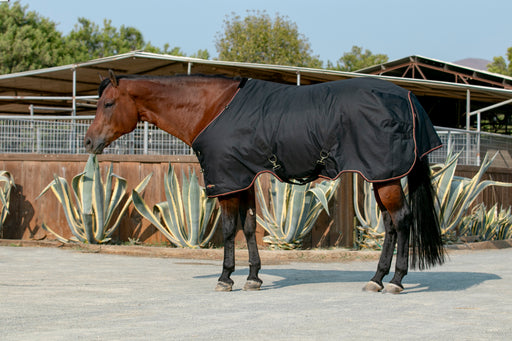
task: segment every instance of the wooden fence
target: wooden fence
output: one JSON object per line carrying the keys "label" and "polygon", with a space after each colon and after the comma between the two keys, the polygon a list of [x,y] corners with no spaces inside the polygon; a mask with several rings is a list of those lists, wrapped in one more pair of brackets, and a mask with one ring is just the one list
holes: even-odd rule
{"label": "wooden fence", "polygon": [[[0,154],[0,170],[8,170],[14,177],[16,187],[12,190],[10,212],[4,226],[3,237],[9,239],[55,239],[40,228],[43,221],[58,233],[66,237],[71,237],[63,211],[53,194],[49,192],[39,199],[35,199],[53,179],[54,175],[65,177],[69,183],[73,177],[83,171],[87,159],[87,155]],[[128,194],[147,174],[154,173],[144,193],[145,201],[151,206],[165,200],[163,180],[170,161],[180,177],[182,171],[193,167],[201,180],[200,169],[195,156],[102,155],[98,157],[104,177],[106,166],[113,162],[114,173],[128,180]],[[330,205],[331,216],[322,213],[311,233],[304,242],[305,248],[318,247],[345,246],[349,247],[353,246],[353,233],[354,219],[352,175],[342,176],[342,183]],[[140,216],[132,206],[113,237],[115,241],[124,242],[135,240],[151,244],[169,244],[164,236],[153,226]],[[508,188],[492,188],[486,190],[479,199],[489,206],[497,202],[506,207],[512,205],[512,191]],[[508,182],[512,182],[512,170],[500,168],[491,168],[486,174],[486,178]],[[472,177],[477,168],[469,166],[460,166],[457,171],[458,175]],[[220,226],[212,242],[217,246],[223,245]],[[263,245],[264,230],[258,226],[257,239],[259,244]],[[243,233],[238,233],[237,243],[244,244]]]}

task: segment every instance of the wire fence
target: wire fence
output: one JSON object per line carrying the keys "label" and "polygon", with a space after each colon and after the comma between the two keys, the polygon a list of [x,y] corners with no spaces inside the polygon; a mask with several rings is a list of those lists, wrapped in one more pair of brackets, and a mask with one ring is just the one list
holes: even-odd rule
{"label": "wire fence", "polygon": [[[0,116],[0,153],[29,153],[52,154],[86,154],[83,141],[87,129],[92,122],[93,117],[65,117],[55,116],[51,117],[41,116],[24,117]],[[466,165],[479,165],[482,156],[487,152],[494,152],[499,151],[505,161],[509,160],[512,166],[512,137],[495,134],[471,132],[455,129],[435,127],[444,145],[444,146],[428,155],[431,163],[440,163],[445,161],[449,150],[463,153],[459,159],[459,164]],[[103,151],[107,154],[185,155],[193,153],[191,148],[178,139],[148,123],[139,123],[136,129],[131,133],[121,137]]]}
{"label": "wire fence", "polygon": [[458,162],[459,165],[468,165],[479,166],[482,159],[487,152],[493,155],[497,152],[501,155],[500,160],[495,160],[495,166],[512,167],[512,136],[502,135],[483,132],[470,131],[441,127],[436,127],[436,130],[443,144],[443,147],[433,152],[428,156],[431,163],[444,163],[449,152],[456,153],[461,153]]}
{"label": "wire fence", "polygon": [[[26,119],[0,117],[0,153],[29,153],[52,154],[86,154],[83,142],[87,129],[92,122],[92,118],[80,118],[72,119],[68,116],[64,119],[59,117]],[[152,125],[147,123],[139,123],[136,129],[131,133],[123,136],[115,141],[104,150],[104,154],[132,154],[163,155],[187,155],[192,154],[191,148],[181,141]]]}

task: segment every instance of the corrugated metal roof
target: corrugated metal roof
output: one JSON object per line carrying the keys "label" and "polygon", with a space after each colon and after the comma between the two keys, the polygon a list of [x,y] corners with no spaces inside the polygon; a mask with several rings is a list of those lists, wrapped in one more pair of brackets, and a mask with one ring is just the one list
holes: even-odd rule
{"label": "corrugated metal roof", "polygon": [[[377,77],[388,80],[412,91],[419,96],[425,95],[461,99],[465,99],[467,90],[471,90],[471,99],[491,103],[496,103],[512,98],[512,90],[448,82],[384,76],[287,66],[207,60],[135,51],[128,53],[75,64],[4,75],[0,75],[0,114],[28,114],[28,104],[50,106],[71,107],[71,97],[73,93],[73,73],[76,69],[76,96],[95,96],[102,76],[107,76],[109,68],[120,74],[170,75],[187,73],[189,69],[194,73],[249,77],[285,83],[296,84],[298,73],[302,85],[365,76]],[[78,98],[77,114],[90,114],[95,111],[86,103],[90,100]],[[33,96],[63,96],[67,98],[51,101],[39,100]],[[20,96],[14,100],[11,96]]]}

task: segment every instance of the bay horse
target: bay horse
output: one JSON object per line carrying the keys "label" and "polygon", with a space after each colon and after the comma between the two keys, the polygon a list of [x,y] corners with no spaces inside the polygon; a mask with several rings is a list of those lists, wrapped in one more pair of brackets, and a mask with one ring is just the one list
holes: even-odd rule
{"label": "bay horse", "polygon": [[[85,136],[84,142],[87,152],[98,154],[114,140],[134,130],[139,121],[146,121],[175,136],[194,149],[203,169],[207,194],[218,198],[221,209],[222,230],[224,241],[224,256],[222,272],[216,287],[216,291],[232,291],[233,281],[230,277],[235,268],[235,251],[234,244],[237,222],[240,217],[249,253],[249,274],[243,290],[259,290],[263,282],[258,276],[261,266],[255,235],[256,228],[254,179],[263,172],[270,172],[283,181],[302,184],[320,177],[333,180],[345,172],[358,172],[367,180],[373,182],[374,193],[382,213],[386,233],[376,273],[364,287],[363,291],[399,293],[403,290],[402,279],[408,272],[410,242],[412,247],[411,267],[427,268],[444,262],[444,253],[430,178],[430,169],[425,155],[441,145],[427,115],[411,93],[389,82],[370,78],[337,81],[305,86],[298,86],[220,76],[191,75],[187,76],[116,76],[111,70],[109,76],[100,83],[96,115]],[[397,250],[395,271],[390,283],[384,286],[383,279],[389,273],[395,246]],[[409,201],[405,195],[399,179],[408,176]]]}

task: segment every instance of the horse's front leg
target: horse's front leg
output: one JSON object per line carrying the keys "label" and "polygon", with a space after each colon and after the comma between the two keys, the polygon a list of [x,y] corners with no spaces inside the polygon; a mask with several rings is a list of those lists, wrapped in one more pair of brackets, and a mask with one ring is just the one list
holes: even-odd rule
{"label": "horse's front leg", "polygon": [[230,276],[235,271],[235,249],[234,240],[235,238],[240,199],[238,195],[231,195],[229,196],[219,198],[219,202],[221,207],[221,219],[224,243],[224,251],[223,270],[215,289],[217,291],[231,291],[234,283]]}
{"label": "horse's front leg", "polygon": [[256,209],[254,188],[253,186],[241,195],[240,210],[240,215],[247,244],[249,256],[249,275],[243,290],[259,290],[262,284],[262,280],[258,277],[258,273],[261,268],[261,262],[258,250],[255,233],[256,229]]}

